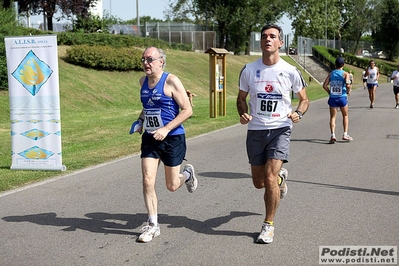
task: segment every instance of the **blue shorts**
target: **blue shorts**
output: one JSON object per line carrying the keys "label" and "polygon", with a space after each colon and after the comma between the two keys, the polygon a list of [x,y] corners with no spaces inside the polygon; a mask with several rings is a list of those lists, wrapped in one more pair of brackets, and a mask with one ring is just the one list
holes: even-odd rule
{"label": "blue shorts", "polygon": [[152,158],[161,159],[165,166],[173,167],[181,165],[185,157],[187,148],[186,143],[185,134],[176,135],[168,136],[162,141],[155,140],[152,134],[145,133],[142,135],[141,154],[141,158]]}
{"label": "blue shorts", "polygon": [[331,107],[336,108],[341,107],[345,107],[348,103],[347,97],[346,96],[344,97],[339,97],[335,98],[331,97],[328,99],[328,105]]}
{"label": "blue shorts", "polygon": [[398,94],[399,94],[399,85],[395,86],[393,86],[393,91],[395,95]]}
{"label": "blue shorts", "polygon": [[289,154],[289,147],[291,136],[291,127],[283,127],[285,128],[280,128],[268,130],[248,130],[247,135],[246,143],[247,149],[247,153],[250,165],[259,166],[264,165],[268,159],[274,159],[281,160],[284,162],[288,162]]}
{"label": "blue shorts", "polygon": [[377,87],[378,87],[378,83],[367,83],[367,88],[369,89],[373,89],[375,85]]}

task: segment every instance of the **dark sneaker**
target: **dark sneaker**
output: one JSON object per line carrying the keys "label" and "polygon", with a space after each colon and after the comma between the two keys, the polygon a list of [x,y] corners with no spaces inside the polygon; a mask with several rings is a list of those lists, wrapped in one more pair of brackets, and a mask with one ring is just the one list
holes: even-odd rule
{"label": "dark sneaker", "polygon": [[196,190],[198,185],[198,181],[196,177],[195,176],[194,167],[190,164],[186,164],[184,169],[183,172],[187,172],[189,175],[189,179],[185,182],[187,189],[190,193],[192,193]]}
{"label": "dark sneaker", "polygon": [[330,144],[335,144],[336,140],[336,138],[335,137],[331,137],[329,143]]}

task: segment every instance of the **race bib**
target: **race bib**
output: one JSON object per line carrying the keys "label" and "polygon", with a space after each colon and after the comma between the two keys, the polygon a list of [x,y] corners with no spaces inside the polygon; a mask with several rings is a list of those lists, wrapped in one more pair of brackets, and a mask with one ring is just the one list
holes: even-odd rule
{"label": "race bib", "polygon": [[283,115],[282,100],[282,94],[257,93],[256,110],[257,115],[258,115],[266,117],[280,117]]}
{"label": "race bib", "polygon": [[332,81],[330,84],[330,95],[341,96],[342,94],[342,82],[337,81],[339,82]]}
{"label": "race bib", "polygon": [[145,109],[144,112],[145,117],[144,124],[144,128],[147,132],[151,132],[154,131],[159,128],[164,127],[164,125],[161,116],[161,109]]}

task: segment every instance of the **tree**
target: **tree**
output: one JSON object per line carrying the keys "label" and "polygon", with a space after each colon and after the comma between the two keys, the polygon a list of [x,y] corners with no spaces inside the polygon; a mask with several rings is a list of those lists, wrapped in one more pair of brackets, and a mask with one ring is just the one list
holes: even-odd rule
{"label": "tree", "polygon": [[196,23],[204,25],[207,30],[209,23],[215,25],[218,33],[218,47],[222,47],[238,53],[244,50],[246,54],[249,54],[249,45],[251,32],[260,30],[263,25],[267,23],[275,23],[283,14],[288,4],[289,0],[248,0],[244,1],[228,0],[216,0],[212,1],[206,0],[178,0],[170,2],[172,12],[167,13],[167,18],[175,20],[173,18],[186,19],[192,17]]}
{"label": "tree", "polygon": [[1,1],[2,3],[2,7],[6,9],[11,7],[11,0],[5,0]]}
{"label": "tree", "polygon": [[381,4],[380,22],[375,32],[375,38],[378,42],[380,46],[383,50],[387,59],[390,60],[394,60],[399,54],[399,35],[397,34],[399,31],[399,4],[398,0],[383,0]]}
{"label": "tree", "polygon": [[[342,37],[347,40],[355,42],[355,45],[349,50],[355,54],[359,47],[359,43],[362,37],[365,33],[370,32],[374,25],[376,25],[378,17],[378,13],[375,9],[375,0],[351,0],[346,13],[348,18],[348,23],[344,24],[343,30]],[[360,16],[357,14],[363,14]]]}
{"label": "tree", "polygon": [[324,39],[327,34],[327,38],[334,38],[340,27],[340,15],[337,7],[338,5],[338,0],[321,1],[319,0],[296,0],[290,7],[288,11],[288,16],[292,21],[292,26],[295,31],[295,40],[298,36],[302,36],[317,39]]}
{"label": "tree", "polygon": [[55,14],[59,11],[61,11],[61,16],[56,20],[59,20],[65,17],[73,17],[78,15],[84,17],[82,18],[87,18],[90,9],[98,0],[18,0],[19,13],[29,13],[33,15],[38,15],[42,14],[46,17],[47,30],[53,31],[53,19]]}

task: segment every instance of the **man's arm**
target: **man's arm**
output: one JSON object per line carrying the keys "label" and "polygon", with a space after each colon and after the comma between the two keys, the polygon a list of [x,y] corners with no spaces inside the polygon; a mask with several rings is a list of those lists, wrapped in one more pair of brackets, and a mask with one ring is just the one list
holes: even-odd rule
{"label": "man's arm", "polygon": [[302,90],[295,94],[298,96],[299,102],[297,109],[292,112],[293,113],[288,114],[288,118],[290,118],[291,119],[293,123],[298,123],[301,118],[301,115],[299,114],[300,112],[303,116],[305,114],[308,109],[309,105],[309,100],[307,96],[306,90],[304,87]]}
{"label": "man's arm", "polygon": [[309,105],[309,100],[307,95],[306,90],[304,87],[302,90],[297,93],[298,99],[299,99],[299,103],[297,109],[299,111],[303,114],[305,114],[307,112]]}
{"label": "man's arm", "polygon": [[329,86],[328,88],[330,78],[330,74],[329,73],[325,80],[323,84],[323,88],[329,95],[330,93]]}
{"label": "man's arm", "polygon": [[173,74],[169,74],[165,83],[165,94],[170,95],[176,102],[179,105],[180,111],[178,115],[163,128],[168,129],[167,133],[177,127],[185,121],[193,114],[192,107],[187,96],[187,92],[179,78]]}
{"label": "man's arm", "polygon": [[240,117],[240,123],[243,124],[247,124],[252,118],[253,117],[248,114],[248,105],[246,99],[248,94],[249,93],[241,90],[239,90],[239,94],[238,95],[236,104],[238,113]]}

